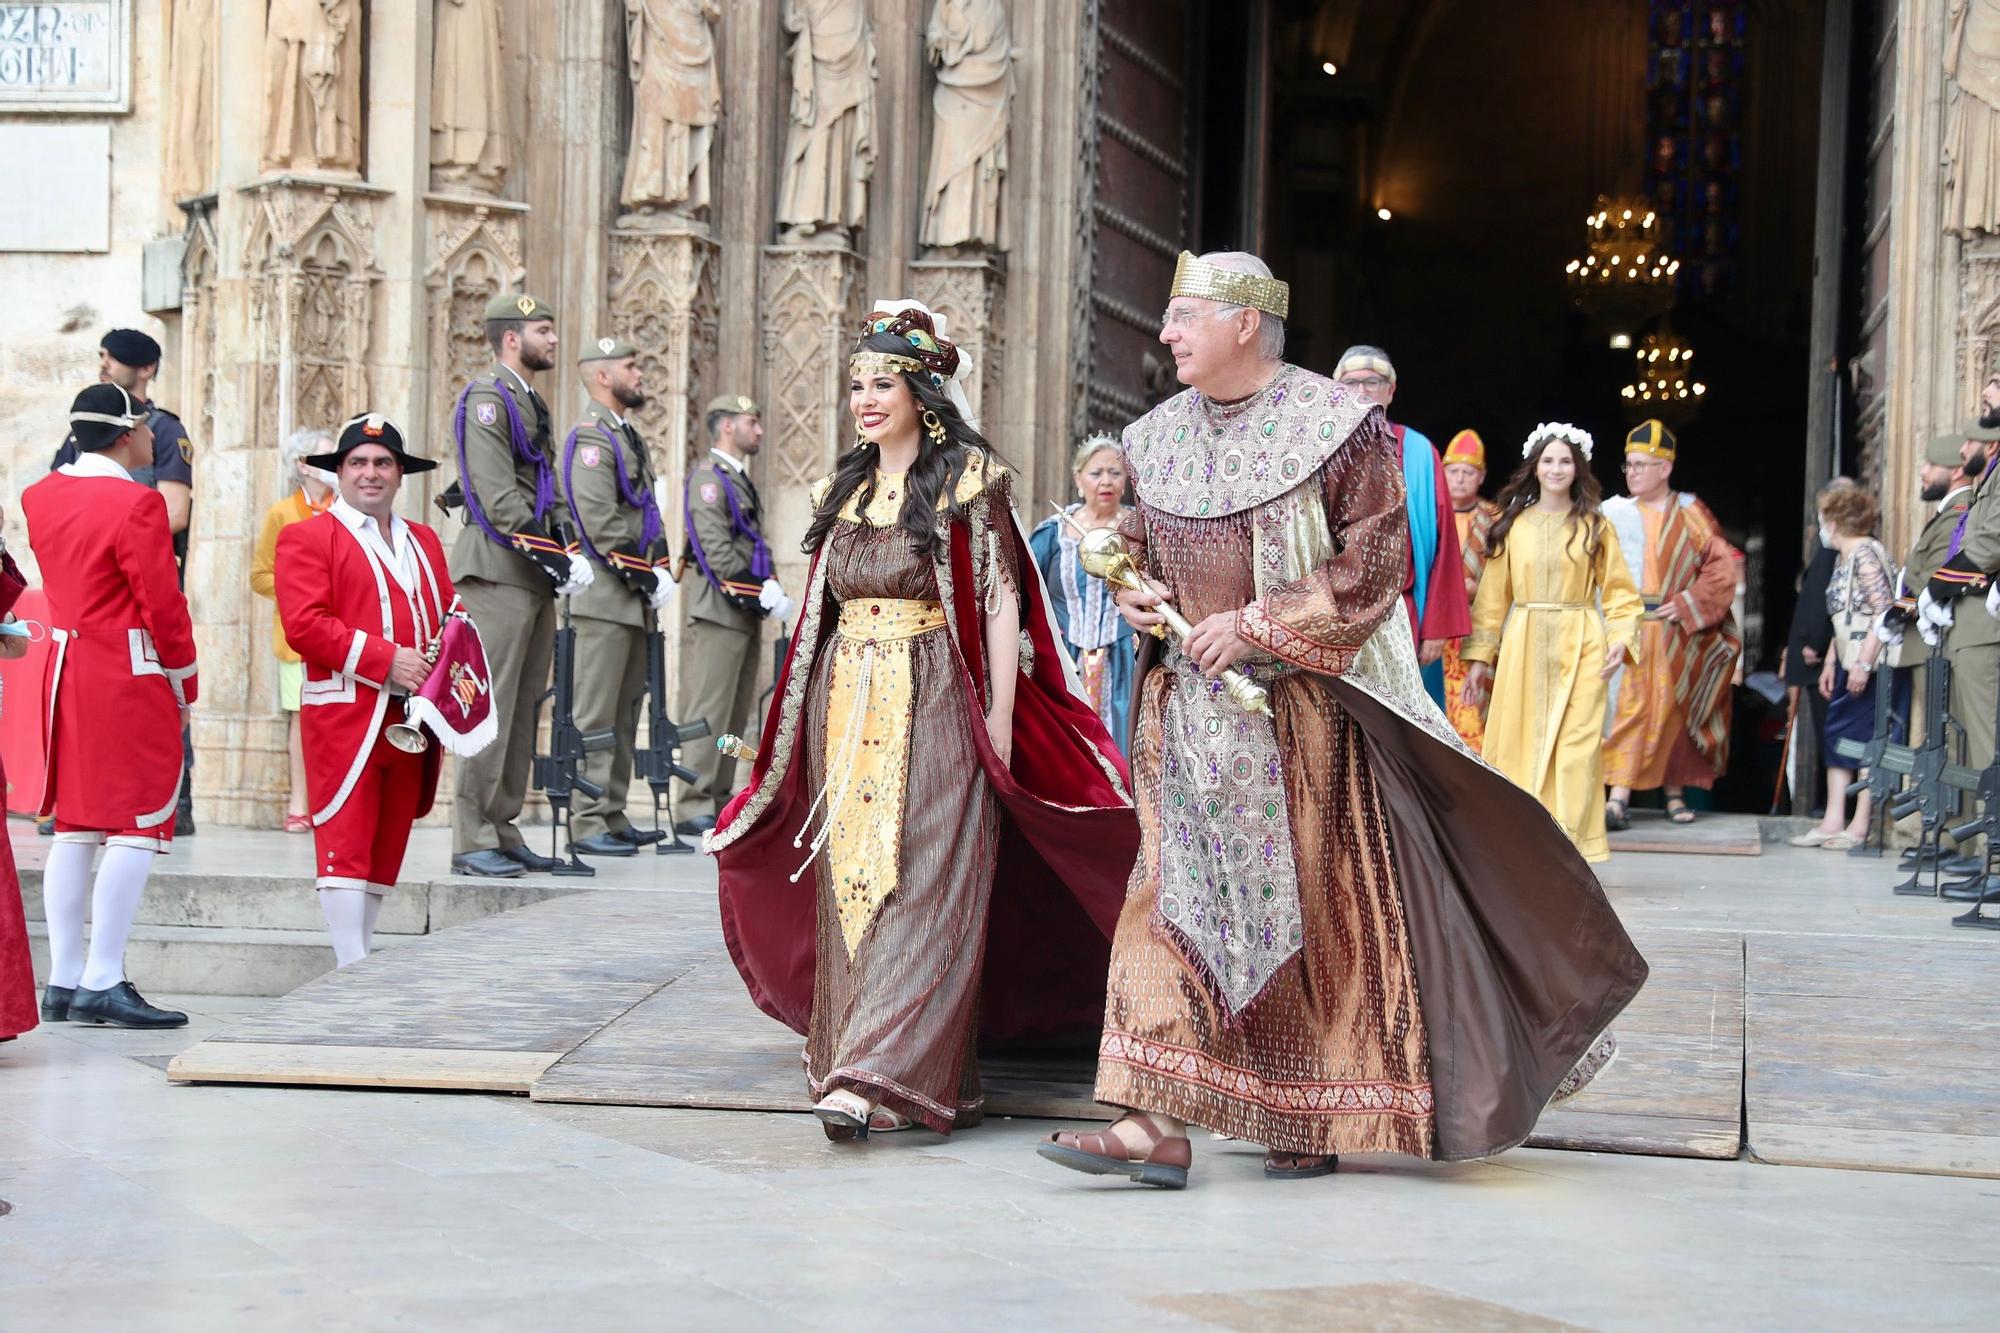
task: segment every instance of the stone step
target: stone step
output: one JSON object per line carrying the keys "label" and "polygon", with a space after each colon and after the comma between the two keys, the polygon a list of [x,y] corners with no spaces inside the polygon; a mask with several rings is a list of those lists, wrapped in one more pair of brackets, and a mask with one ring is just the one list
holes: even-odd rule
{"label": "stone step", "polygon": [[[178,872],[161,868],[150,877],[135,923],[148,926],[313,932],[325,927],[312,881],[298,876]],[[385,897],[376,932],[382,935],[420,935],[581,889],[547,880],[528,882],[457,878],[401,884]],[[44,920],[41,868],[23,867],[20,874],[25,912],[30,921]]]}
{"label": "stone step", "polygon": [[[141,925],[133,927],[126,950],[126,974],[142,992],[254,996],[280,996],[334,969],[333,953],[324,931]],[[39,921],[29,922],[30,943],[38,985],[46,980],[47,960],[46,926]],[[377,934],[377,949],[395,948],[410,937]]]}

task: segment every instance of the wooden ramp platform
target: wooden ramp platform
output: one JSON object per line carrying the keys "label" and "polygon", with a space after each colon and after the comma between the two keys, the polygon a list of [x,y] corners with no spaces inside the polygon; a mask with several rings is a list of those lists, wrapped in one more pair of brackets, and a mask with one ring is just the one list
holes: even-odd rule
{"label": "wooden ramp platform", "polygon": [[1661,810],[1635,809],[1630,811],[1631,827],[1626,831],[1607,834],[1612,853],[1634,852],[1755,857],[1762,855],[1762,831],[1759,819],[1753,815],[1700,812],[1694,824],[1674,825]]}
{"label": "wooden ramp platform", "polygon": [[[168,1068],[173,1081],[473,1090],[513,1093],[551,1102],[795,1111],[808,1109],[797,1035],[755,1010],[723,949],[711,894],[600,890],[548,901],[422,938],[310,983],[248,1020],[183,1052]],[[1653,979],[1620,1023],[1621,1059],[1581,1097],[1545,1117],[1532,1146],[1732,1158],[1739,1149],[1743,1016],[1743,944],[1736,934],[1683,932],[1640,941],[1653,966]],[[1091,1119],[1103,1113],[1092,1097],[1093,1056],[1085,1049],[994,1053],[983,1060],[991,1115]]]}
{"label": "wooden ramp platform", "polygon": [[1929,940],[1754,935],[1748,939],[1748,1041],[1745,1090],[1753,1156],[1772,1163],[2000,1177],[2000,1020],[1992,1004],[2000,963],[1991,937],[1960,934]]}

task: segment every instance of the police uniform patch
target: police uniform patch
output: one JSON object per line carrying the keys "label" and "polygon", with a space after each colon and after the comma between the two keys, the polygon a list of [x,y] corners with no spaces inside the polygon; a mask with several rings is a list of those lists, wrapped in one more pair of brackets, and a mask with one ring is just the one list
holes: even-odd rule
{"label": "police uniform patch", "polygon": [[490,402],[483,402],[476,405],[476,418],[482,425],[493,425],[497,419],[497,405]]}
{"label": "police uniform patch", "polygon": [[703,483],[700,487],[700,497],[703,503],[708,504],[718,503],[719,497],[719,490],[717,484],[711,481]]}
{"label": "police uniform patch", "polygon": [[585,468],[595,468],[599,466],[601,453],[599,446],[587,445],[579,449],[578,459]]}
{"label": "police uniform patch", "polygon": [[191,440],[184,436],[177,445],[183,461],[191,465],[193,460],[194,452]]}

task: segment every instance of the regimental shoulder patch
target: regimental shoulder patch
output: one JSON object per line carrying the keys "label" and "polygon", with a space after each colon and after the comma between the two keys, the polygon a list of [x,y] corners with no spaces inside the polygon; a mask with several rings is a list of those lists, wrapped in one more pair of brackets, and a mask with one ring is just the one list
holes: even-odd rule
{"label": "regimental shoulder patch", "polygon": [[194,448],[190,439],[184,436],[177,444],[183,461],[191,465],[194,459]]}
{"label": "regimental shoulder patch", "polygon": [[494,425],[497,420],[497,404],[490,402],[481,402],[476,405],[475,410],[476,418],[481,425]]}
{"label": "regimental shoulder patch", "polygon": [[582,466],[593,469],[599,466],[601,459],[601,447],[594,445],[584,445],[579,448],[578,459]]}
{"label": "regimental shoulder patch", "polygon": [[701,501],[705,504],[713,505],[719,501],[720,495],[718,484],[713,481],[709,481],[701,484],[699,488],[699,494]]}

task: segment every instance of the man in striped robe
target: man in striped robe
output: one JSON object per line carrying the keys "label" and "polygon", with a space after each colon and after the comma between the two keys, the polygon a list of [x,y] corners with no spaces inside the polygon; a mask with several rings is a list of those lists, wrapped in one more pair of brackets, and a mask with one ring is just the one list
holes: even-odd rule
{"label": "man in striped robe", "polygon": [[1605,780],[1611,785],[1606,823],[1613,831],[1628,826],[1627,807],[1633,790],[1664,788],[1668,815],[1676,823],[1692,823],[1695,816],[1683,798],[1686,787],[1710,788],[1726,768],[1731,718],[1731,691],[1743,647],[1732,609],[1741,577],[1742,555],[1723,538],[1717,518],[1692,494],[1672,491],[1670,481],[1678,443],[1661,421],[1649,419],[1628,433],[1624,466],[1629,496],[1609,498],[1603,507],[1646,606],[1638,651],[1615,686],[1615,720],[1604,751]]}

